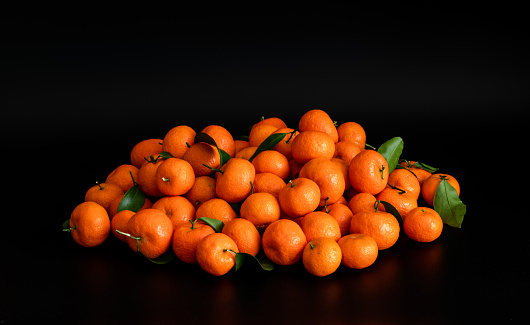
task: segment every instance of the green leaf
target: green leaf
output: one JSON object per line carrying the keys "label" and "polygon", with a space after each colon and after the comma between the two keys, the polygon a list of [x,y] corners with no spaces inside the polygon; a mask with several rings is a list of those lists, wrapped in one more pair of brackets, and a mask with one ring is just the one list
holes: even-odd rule
{"label": "green leaf", "polygon": [[434,173],[439,170],[439,168],[433,167],[421,162],[416,162],[412,165],[415,167],[425,170],[429,172]]}
{"label": "green leaf", "polygon": [[119,204],[117,211],[119,212],[123,210],[129,210],[134,212],[138,212],[144,204],[145,200],[145,195],[140,189],[138,184],[135,184],[127,191],[122,199]]}
{"label": "green leaf", "polygon": [[256,257],[250,254],[246,253],[236,253],[235,258],[236,263],[235,267],[235,271],[237,271],[243,266],[247,267],[248,266],[267,271],[272,271],[274,268],[274,264],[263,254],[258,254]]}
{"label": "green leaf", "polygon": [[218,233],[222,232],[223,226],[224,228],[224,223],[221,221],[216,219],[204,217],[201,217],[196,220],[200,220],[210,226]]}
{"label": "green leaf", "polygon": [[69,223],[70,221],[70,219],[67,219],[64,223],[63,221],[62,227],[65,232],[68,229],[70,229]]}
{"label": "green leaf", "polygon": [[198,143],[200,142],[207,143],[213,146],[218,150],[220,157],[220,164],[219,168],[224,165],[227,161],[231,159],[230,155],[225,151],[218,147],[217,143],[216,142],[211,136],[206,133],[202,132],[197,132],[195,137],[194,139],[194,143]]}
{"label": "green leaf", "polygon": [[466,212],[466,206],[460,199],[456,191],[452,185],[448,183],[444,177],[436,189],[434,200],[434,210],[438,212],[441,217],[443,222],[453,227],[461,228],[462,223]]}
{"label": "green leaf", "polygon": [[397,219],[400,224],[402,223],[402,217],[397,209],[390,203],[389,202],[380,200],[379,202],[384,206],[386,212],[391,214]]}
{"label": "green leaf", "polygon": [[270,135],[258,146],[258,147],[254,153],[249,159],[250,162],[260,153],[264,151],[273,149],[288,133],[274,133]]}
{"label": "green leaf", "polygon": [[395,169],[398,164],[399,159],[401,154],[403,150],[403,146],[404,144],[402,138],[398,137],[394,137],[381,145],[377,150],[386,160],[388,164],[389,168],[389,174]]}
{"label": "green leaf", "polygon": [[160,153],[159,156],[160,157],[167,159],[171,158],[175,158],[174,157],[171,153],[163,151],[163,152]]}
{"label": "green leaf", "polygon": [[167,264],[174,260],[176,256],[172,248],[170,247],[167,251],[160,256],[156,258],[153,259],[145,257],[148,259],[148,260],[156,264]]}

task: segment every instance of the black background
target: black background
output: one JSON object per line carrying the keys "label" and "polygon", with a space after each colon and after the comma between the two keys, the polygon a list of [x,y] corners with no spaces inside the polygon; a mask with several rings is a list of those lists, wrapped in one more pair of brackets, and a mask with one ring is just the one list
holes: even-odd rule
{"label": "black background", "polygon": [[[456,324],[489,320],[520,324],[530,280],[526,266],[530,246],[525,225],[528,216],[525,199],[527,163],[524,146],[526,114],[529,106],[528,49],[522,8],[417,6],[401,3],[395,8],[347,8],[330,1],[327,5],[317,2],[310,14],[261,14],[256,10],[210,16],[197,14],[201,10],[168,12],[161,8],[156,18],[133,15],[89,14],[72,10],[57,18],[45,15],[30,17],[17,12],[2,21],[2,145],[4,190],[0,259],[0,324],[19,324],[37,320],[73,324],[141,323],[146,324],[190,324],[194,323],[235,324],[261,323],[370,324]],[[294,129],[303,112],[320,107],[339,123],[355,120],[367,130],[367,142],[375,147],[396,135],[404,138],[403,158],[422,161],[458,178],[468,210],[461,230],[446,226],[440,239],[430,244],[416,244],[403,235],[394,247],[382,252],[374,265],[364,270],[341,269],[324,279],[311,276],[301,266],[278,267],[271,273],[243,270],[217,278],[179,262],[159,266],[143,260],[112,237],[99,247],[88,249],[71,242],[60,227],[96,180],[101,182],[117,165],[129,162],[129,153],[135,143],[148,138],[162,138],[171,127],[184,123],[199,131],[210,123],[224,126],[237,136],[262,117],[278,116]]]}

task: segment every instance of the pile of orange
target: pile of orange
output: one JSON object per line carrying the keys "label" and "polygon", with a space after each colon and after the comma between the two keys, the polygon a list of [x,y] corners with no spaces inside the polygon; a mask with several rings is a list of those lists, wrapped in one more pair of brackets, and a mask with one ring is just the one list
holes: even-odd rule
{"label": "pile of orange", "polygon": [[[366,132],[360,124],[350,121],[337,125],[324,110],[314,109],[302,115],[297,126],[289,126],[279,117],[264,118],[253,125],[245,140],[237,139],[224,127],[210,124],[199,132],[186,125],[179,125],[169,130],[163,139],[147,139],[136,144],[131,151],[130,162],[116,167],[104,181],[87,189],[85,201],[77,206],[64,226],[76,243],[86,247],[99,245],[112,235],[149,259],[154,260],[171,253],[182,262],[199,265],[202,270],[215,275],[222,275],[237,267],[238,257],[250,255],[277,265],[291,265],[302,262],[307,271],[317,276],[327,276],[342,266],[357,269],[369,267],[376,261],[379,251],[393,247],[402,232],[413,241],[430,242],[441,236],[443,225],[441,217],[432,207],[436,190],[443,177],[460,193],[459,183],[452,176],[430,172],[415,166],[413,162],[402,162],[401,167],[391,171],[385,157],[377,151],[366,147]],[[400,215],[387,211],[381,202],[391,204]],[[217,220],[220,228],[213,227],[210,220]],[[270,140],[275,134],[278,140],[271,146]]]}

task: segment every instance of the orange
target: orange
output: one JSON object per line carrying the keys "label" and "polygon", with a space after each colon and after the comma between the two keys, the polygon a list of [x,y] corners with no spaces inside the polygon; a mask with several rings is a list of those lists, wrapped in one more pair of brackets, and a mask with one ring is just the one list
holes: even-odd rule
{"label": "orange", "polygon": [[88,189],[85,195],[85,201],[89,201],[96,202],[108,211],[111,204],[116,198],[124,195],[125,193],[122,188],[117,185],[110,183],[98,183]]}
{"label": "orange", "polygon": [[342,252],[338,243],[333,239],[325,237],[311,239],[304,249],[302,260],[305,268],[310,274],[321,277],[329,275],[335,272],[341,264],[342,258]]}
{"label": "orange", "polygon": [[235,154],[237,155],[238,152],[245,148],[249,147],[249,142],[245,140],[236,139],[235,141],[234,139],[235,149]]}
{"label": "orange", "polygon": [[236,153],[235,158],[242,158],[248,160],[252,157],[257,149],[257,147],[252,146],[251,148],[250,146],[242,149],[238,152]]}
{"label": "orange", "polygon": [[441,181],[445,178],[450,185],[456,190],[458,197],[460,194],[460,186],[457,180],[452,176],[448,174],[438,173],[433,174],[423,182],[421,189],[421,194],[423,198],[428,205],[433,206],[434,197],[437,189]]}
{"label": "orange", "polygon": [[223,227],[222,232],[232,238],[236,244],[238,248],[240,253],[247,253],[251,255],[256,256],[260,250],[261,246],[261,236],[256,227],[249,221],[245,219],[241,218],[237,218],[227,222]]}
{"label": "orange", "polygon": [[138,177],[138,170],[139,170],[136,166],[128,164],[122,164],[114,169],[106,178],[105,183],[109,183],[117,185],[122,189],[124,193],[128,191],[134,184],[133,177],[135,181]]}
{"label": "orange", "polygon": [[252,160],[252,164],[254,165],[256,173],[264,173],[266,172],[275,174],[281,178],[281,179],[286,180],[289,178],[290,172],[289,162],[287,158],[281,153],[277,151],[273,150],[267,150],[260,153]]}
{"label": "orange", "polygon": [[166,159],[162,158],[158,158],[147,161],[141,166],[138,172],[138,178],[136,181],[141,191],[148,196],[155,197],[159,197],[163,196],[163,195],[158,188],[156,180],[156,176],[157,170],[160,165]]}
{"label": "orange", "polygon": [[341,237],[349,234],[350,225],[353,214],[349,207],[347,205],[340,203],[335,203],[331,205],[326,207],[322,211],[327,213],[335,219],[339,225],[340,233],[341,233]]}
{"label": "orange", "polygon": [[178,158],[169,158],[162,162],[159,166],[156,172],[156,184],[161,194],[171,196],[182,195],[189,191],[192,188],[195,181],[195,175],[192,166],[185,160]]}
{"label": "orange", "polygon": [[163,139],[147,139],[141,141],[135,145],[131,151],[130,157],[131,161],[131,164],[138,168],[140,168],[147,158],[148,160],[150,156],[157,157],[162,151],[162,145]]}
{"label": "orange", "polygon": [[432,173],[423,169],[419,168],[413,165],[417,162],[415,161],[405,161],[400,163],[400,165],[413,172],[416,176],[421,186],[426,179],[432,175]]}
{"label": "orange", "polygon": [[229,272],[235,265],[235,254],[239,252],[237,245],[228,235],[221,233],[214,233],[204,237],[198,244],[196,251],[197,262],[204,271],[216,276],[220,276]]}
{"label": "orange", "polygon": [[253,146],[258,147],[264,140],[278,129],[276,126],[268,124],[255,124],[251,129],[251,130],[249,134],[249,146]]}
{"label": "orange", "polygon": [[437,239],[441,235],[443,228],[443,222],[439,214],[433,209],[425,207],[417,207],[409,212],[403,222],[403,230],[408,237],[419,242],[431,242]]}
{"label": "orange", "polygon": [[106,209],[97,203],[90,201],[89,201],[78,204],[74,209],[71,214],[69,222],[69,229],[64,229],[64,231],[69,231],[74,241],[80,245],[86,247],[92,247],[102,244],[107,238],[110,231],[110,221]]}
{"label": "orange", "polygon": [[257,173],[253,182],[254,188],[254,193],[266,192],[271,194],[277,198],[281,189],[286,185],[286,182],[278,176],[272,173]]}
{"label": "orange", "polygon": [[253,127],[259,125],[263,125],[263,124],[275,126],[278,129],[287,127],[286,123],[280,118],[278,117],[272,117],[266,118],[262,117],[262,119],[258,122],[253,125]]}
{"label": "orange", "polygon": [[336,241],[341,238],[341,232],[340,227],[337,221],[330,215],[325,212],[320,211],[316,211],[308,214],[301,219],[300,224],[308,242],[316,238],[323,237],[330,238]]}
{"label": "orange", "polygon": [[300,163],[293,159],[292,158],[289,162],[290,172],[290,179],[295,179],[299,177],[299,173],[304,164]]}
{"label": "orange", "polygon": [[195,178],[195,182],[191,189],[184,196],[197,208],[210,199],[217,198],[217,195],[215,189],[216,185],[216,181],[213,177],[207,176],[200,176]]}
{"label": "orange", "polygon": [[193,204],[184,197],[180,196],[165,196],[156,201],[152,206],[153,209],[157,209],[165,213],[167,217],[171,220],[174,229],[179,223],[184,223],[188,224],[188,221],[195,220],[196,210]]}
{"label": "orange", "polygon": [[213,170],[203,165],[204,164],[214,169],[218,169],[220,165],[220,158],[219,151],[213,146],[209,144],[205,143],[195,143],[183,155],[182,159],[188,162],[192,167],[196,177],[201,176],[208,176],[213,174]]}
{"label": "orange", "polygon": [[202,130],[202,132],[207,134],[211,136],[215,141],[218,147],[227,153],[231,157],[235,157],[235,143],[233,137],[229,131],[225,128],[221,126],[217,125],[209,125]]}
{"label": "orange", "polygon": [[295,136],[296,137],[299,133],[300,132],[294,130],[294,129],[285,127],[287,128],[280,128],[273,132],[274,134],[279,133],[288,133],[273,149],[283,154],[288,160],[292,160],[292,142]]}
{"label": "orange", "polygon": [[128,234],[127,238],[127,242],[130,248],[135,252],[139,251],[148,258],[153,259],[158,257],[164,253],[170,248],[174,231],[172,222],[162,211],[150,208],[139,211],[128,220],[126,232],[118,228],[118,230]]}
{"label": "orange", "polygon": [[197,263],[196,252],[198,244],[202,239],[208,235],[215,233],[214,229],[204,223],[194,221],[190,221],[190,223],[181,223],[177,225],[174,231],[172,243],[172,248],[177,258],[182,261],[189,264],[193,264]]}
{"label": "orange", "polygon": [[298,262],[302,257],[303,251],[307,242],[304,232],[296,222],[288,219],[281,219],[274,222],[266,228],[262,236],[262,245],[265,255],[274,263],[278,265],[292,265]]}
{"label": "orange", "polygon": [[339,140],[338,132],[336,127],[333,121],[329,115],[325,111],[318,109],[310,110],[303,114],[299,121],[299,128],[300,132],[308,131],[310,130],[323,132],[329,135],[334,143],[337,143]]}
{"label": "orange", "polygon": [[[108,210],[109,216],[112,220],[115,215],[117,214],[119,205],[124,196],[125,195],[122,195],[113,200],[113,201],[110,205]],[[151,200],[150,199],[146,197],[144,200],[144,204],[143,205],[140,209],[151,208],[153,204]]]}
{"label": "orange", "polygon": [[292,141],[291,150],[293,159],[302,164],[304,164],[310,160],[316,158],[320,158],[320,157],[329,159],[333,158],[335,150],[335,144],[331,136],[323,132],[312,130],[300,132]]}
{"label": "orange", "polygon": [[366,143],[366,134],[364,128],[359,124],[355,122],[352,121],[343,123],[337,127],[337,131],[339,136],[339,142],[350,142],[355,144],[362,150],[364,150]]}
{"label": "orange", "polygon": [[375,211],[375,203],[377,199],[375,196],[369,193],[358,193],[351,198],[348,205],[354,215],[360,212],[368,212]]}
{"label": "orange", "polygon": [[332,158],[331,161],[333,162],[338,166],[342,173],[344,179],[345,185],[345,191],[349,190],[351,188],[351,184],[349,178],[349,163],[341,159],[337,158]]}
{"label": "orange", "polygon": [[354,215],[351,220],[350,229],[351,234],[361,233],[372,237],[376,242],[379,250],[383,250],[389,248],[395,244],[399,237],[400,227],[398,221],[392,214],[381,211],[375,211],[371,212],[360,212]]}
{"label": "orange", "polygon": [[290,181],[279,191],[278,198],[281,209],[285,212],[285,214],[291,218],[296,218],[301,217],[315,210],[319,205],[321,196],[318,184],[312,180],[307,178],[300,177]]}
{"label": "orange", "polygon": [[383,156],[375,150],[364,150],[355,156],[350,162],[349,173],[350,182],[352,187],[359,192],[369,193],[375,195],[383,190],[387,185],[389,174],[388,164]]}
{"label": "orange", "polygon": [[120,230],[120,229],[126,232],[127,230],[127,224],[130,218],[136,213],[132,211],[128,210],[122,210],[114,215],[114,216],[111,220],[111,232],[120,240],[126,243],[127,241],[127,237],[123,235],[116,232],[116,229]]}
{"label": "orange", "polygon": [[254,180],[255,174],[255,168],[253,164],[247,160],[240,158],[232,158],[224,165],[221,168],[222,173],[218,176],[216,184],[216,193],[218,197],[223,199],[230,203],[237,203],[243,201],[251,192],[251,184]]}
{"label": "orange", "polygon": [[180,125],[172,128],[167,132],[163,140],[162,145],[162,150],[165,152],[169,152],[173,157],[178,158],[182,158],[184,154],[194,143],[196,132],[190,127],[186,125]]}
{"label": "orange", "polygon": [[342,251],[342,264],[349,268],[362,269],[372,265],[376,260],[378,256],[378,247],[376,241],[368,235],[362,234],[349,234],[339,239],[338,243]]}
{"label": "orange", "polygon": [[273,222],[280,219],[280,207],[277,199],[271,193],[253,193],[245,199],[241,205],[240,212],[240,217],[246,219],[249,221],[256,227],[263,229]]}
{"label": "orange", "polygon": [[308,178],[314,181],[319,186],[320,194],[320,200],[319,205],[323,207],[326,199],[328,204],[332,204],[338,201],[344,193],[345,189],[345,180],[344,175],[339,165],[326,158],[314,158],[305,164],[300,171],[299,177],[304,178]]}
{"label": "orange", "polygon": [[407,194],[414,196],[417,199],[421,193],[420,184],[417,178],[411,171],[404,169],[398,168],[400,169],[395,169],[390,173],[387,185],[401,190]]}
{"label": "orange", "polygon": [[[417,199],[414,195],[406,193],[402,193],[401,191],[388,187],[375,196],[378,200],[385,201],[393,205],[397,210],[400,214],[403,219],[410,211],[418,206]],[[378,206],[381,211],[386,211],[382,204]]]}
{"label": "orange", "polygon": [[363,150],[356,144],[351,142],[349,142],[339,141],[335,146],[335,151],[333,157],[335,157],[341,159],[345,161],[349,164],[353,158],[354,157]]}
{"label": "orange", "polygon": [[205,202],[199,207],[197,208],[195,217],[197,218],[205,217],[214,219],[219,220],[225,223],[229,221],[238,217],[234,210],[227,201],[219,198],[214,198]]}

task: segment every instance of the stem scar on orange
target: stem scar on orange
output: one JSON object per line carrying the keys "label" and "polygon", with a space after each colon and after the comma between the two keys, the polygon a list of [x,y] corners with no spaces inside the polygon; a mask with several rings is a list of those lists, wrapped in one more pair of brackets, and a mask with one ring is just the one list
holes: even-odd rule
{"label": "stem scar on orange", "polygon": [[90,201],[82,203],[75,207],[71,214],[69,222],[69,229],[62,229],[69,232],[75,242],[84,247],[93,247],[99,245],[105,241],[110,232],[110,220],[106,209],[97,203]]}

